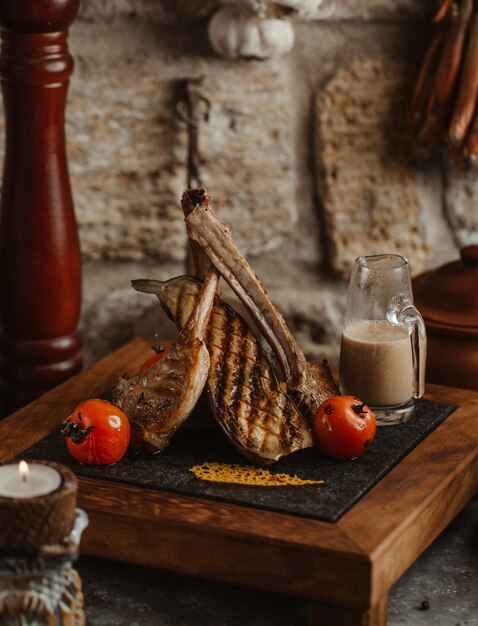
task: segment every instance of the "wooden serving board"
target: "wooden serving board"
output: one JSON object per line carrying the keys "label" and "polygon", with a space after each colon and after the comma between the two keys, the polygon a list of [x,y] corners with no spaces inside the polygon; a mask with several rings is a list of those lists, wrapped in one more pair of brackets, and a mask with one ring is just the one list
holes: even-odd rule
{"label": "wooden serving board", "polygon": [[[82,542],[82,552],[94,556],[128,561],[304,597],[310,600],[310,624],[330,626],[383,626],[386,622],[388,589],[478,491],[478,393],[430,385],[426,398],[432,401],[455,405],[456,409],[335,523],[246,506],[227,503],[88,477],[79,476],[79,503],[90,515],[90,524]],[[125,371],[136,372],[150,350],[148,341],[135,340],[0,423],[0,462],[10,461],[54,431],[81,400],[98,396],[111,389]]]}

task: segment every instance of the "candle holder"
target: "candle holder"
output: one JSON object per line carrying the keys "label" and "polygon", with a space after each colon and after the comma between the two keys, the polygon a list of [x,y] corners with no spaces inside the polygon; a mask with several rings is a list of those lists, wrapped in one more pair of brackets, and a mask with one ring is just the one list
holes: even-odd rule
{"label": "candle holder", "polygon": [[[58,463],[45,461],[37,462],[31,460],[30,465],[31,470],[36,466],[49,468],[56,471],[60,478],[60,486],[49,493],[32,497],[23,497],[21,493],[17,493],[12,496],[3,496],[0,488],[0,557],[7,554],[25,555],[29,556],[38,554],[43,546],[61,544],[64,538],[69,536],[74,526],[78,484],[75,476],[70,469]],[[11,467],[19,470],[18,464],[0,467],[0,482],[5,480],[4,475],[6,468]]]}
{"label": "candle holder", "polygon": [[85,512],[75,507],[78,484],[75,476],[69,468],[54,462],[22,462],[18,464],[12,463],[0,467],[0,626],[81,626],[85,624],[81,578],[73,567],[73,562],[77,559],[81,534],[88,524],[88,518]]}
{"label": "candle holder", "polygon": [[86,622],[83,606],[82,580],[72,565],[78,556],[81,536],[88,523],[87,515],[83,510],[76,508],[74,526],[69,536],[59,544],[41,546],[35,556],[15,555],[0,555],[0,626],[84,626]]}

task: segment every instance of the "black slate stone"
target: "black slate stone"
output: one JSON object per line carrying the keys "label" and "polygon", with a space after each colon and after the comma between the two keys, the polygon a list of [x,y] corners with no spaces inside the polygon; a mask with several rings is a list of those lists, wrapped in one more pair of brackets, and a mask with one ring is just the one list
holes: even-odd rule
{"label": "black slate stone", "polygon": [[116,464],[109,466],[92,466],[79,464],[68,453],[62,435],[58,432],[52,434],[25,452],[22,458],[54,460],[69,466],[79,476],[115,481],[148,488],[206,498],[332,522],[336,521],[387,473],[453,412],[455,407],[445,404],[420,400],[410,421],[404,424],[378,428],[375,440],[361,457],[352,461],[338,461],[324,457],[314,448],[297,452],[268,468],[273,473],[297,474],[300,478],[325,481],[324,485],[293,486],[272,488],[212,483],[199,480],[188,471],[191,466],[208,462],[219,462],[249,465],[234,449],[226,439],[204,405],[191,416],[179,430],[164,453],[151,456],[127,456]]}

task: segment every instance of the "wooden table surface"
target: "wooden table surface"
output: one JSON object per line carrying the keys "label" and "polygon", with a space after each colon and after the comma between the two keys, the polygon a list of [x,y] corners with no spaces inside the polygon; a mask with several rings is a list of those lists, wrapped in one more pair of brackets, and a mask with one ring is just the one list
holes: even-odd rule
{"label": "wooden table surface", "polygon": [[[335,524],[239,506],[80,477],[79,505],[88,511],[90,526],[84,536],[82,550],[85,554],[143,564],[307,598],[310,602],[310,623],[335,626],[382,626],[386,623],[388,591],[394,583],[478,491],[478,392],[430,385],[426,398],[456,405],[456,411],[438,427]],[[53,431],[80,401],[111,389],[124,371],[135,372],[150,350],[149,343],[138,338],[0,423],[0,462],[9,461]]]}

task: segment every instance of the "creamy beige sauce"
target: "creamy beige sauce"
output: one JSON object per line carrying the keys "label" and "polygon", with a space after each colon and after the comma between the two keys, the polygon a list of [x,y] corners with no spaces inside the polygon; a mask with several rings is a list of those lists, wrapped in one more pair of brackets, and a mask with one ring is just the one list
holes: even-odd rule
{"label": "creamy beige sauce", "polygon": [[371,406],[376,407],[394,406],[406,403],[413,398],[413,365],[411,343],[407,327],[394,327],[385,321],[366,321],[351,325],[343,332],[340,359],[340,391],[346,395],[354,395]]}

